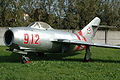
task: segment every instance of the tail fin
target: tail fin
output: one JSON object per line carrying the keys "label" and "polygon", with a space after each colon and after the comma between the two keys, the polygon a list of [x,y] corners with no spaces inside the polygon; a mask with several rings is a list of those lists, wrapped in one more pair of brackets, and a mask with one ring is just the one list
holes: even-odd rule
{"label": "tail fin", "polygon": [[84,37],[85,37],[88,42],[91,42],[93,37],[94,37],[100,23],[100,18],[96,17],[94,19],[80,31],[78,33]]}

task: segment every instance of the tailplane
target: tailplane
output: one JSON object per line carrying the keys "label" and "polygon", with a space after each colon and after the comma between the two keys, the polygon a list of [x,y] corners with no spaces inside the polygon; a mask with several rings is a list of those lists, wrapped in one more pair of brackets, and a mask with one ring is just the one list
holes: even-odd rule
{"label": "tailplane", "polygon": [[99,26],[101,20],[99,19],[101,18],[95,17],[93,20],[80,31],[78,33],[82,36],[86,38],[86,41],[91,42],[93,37],[95,36],[95,32],[96,33]]}

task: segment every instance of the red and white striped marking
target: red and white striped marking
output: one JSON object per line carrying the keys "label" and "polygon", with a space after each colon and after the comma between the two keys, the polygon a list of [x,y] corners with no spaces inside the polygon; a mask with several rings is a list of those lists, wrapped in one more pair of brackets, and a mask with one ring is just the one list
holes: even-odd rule
{"label": "red and white striped marking", "polygon": [[[75,51],[79,51],[81,49],[81,45],[76,45],[74,49]],[[76,34],[75,34],[78,40],[81,40],[80,36]]]}
{"label": "red and white striped marking", "polygon": [[[83,36],[82,31],[79,31],[77,35],[76,33],[75,36],[76,36],[78,40],[85,41],[86,42],[87,41],[85,37]],[[76,51],[78,51],[84,48],[86,48],[86,46],[84,45],[76,45],[74,49]],[[78,34],[79,34],[79,35],[78,36]]]}

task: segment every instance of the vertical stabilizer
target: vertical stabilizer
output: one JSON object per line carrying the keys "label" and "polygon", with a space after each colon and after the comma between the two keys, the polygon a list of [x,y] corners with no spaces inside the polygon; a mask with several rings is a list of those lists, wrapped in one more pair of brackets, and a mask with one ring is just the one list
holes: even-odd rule
{"label": "vertical stabilizer", "polygon": [[100,18],[96,17],[94,19],[80,31],[78,33],[84,37],[85,37],[88,42],[91,42],[93,37],[94,37],[100,23]]}

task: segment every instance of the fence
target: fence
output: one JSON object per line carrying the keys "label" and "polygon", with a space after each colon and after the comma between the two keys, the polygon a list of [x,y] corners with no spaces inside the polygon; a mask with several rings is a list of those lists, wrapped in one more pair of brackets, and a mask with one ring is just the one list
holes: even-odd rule
{"label": "fence", "polygon": [[4,34],[7,29],[8,28],[0,28],[0,45],[5,45],[4,43],[3,36],[4,38]]}

